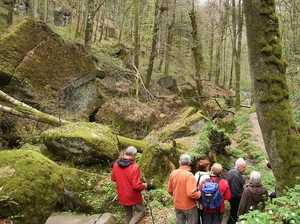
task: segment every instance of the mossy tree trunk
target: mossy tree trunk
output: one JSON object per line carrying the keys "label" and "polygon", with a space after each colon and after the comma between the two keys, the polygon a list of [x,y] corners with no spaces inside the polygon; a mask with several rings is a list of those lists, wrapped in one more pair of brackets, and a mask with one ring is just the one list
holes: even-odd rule
{"label": "mossy tree trunk", "polygon": [[300,139],[297,132],[296,123],[293,116],[292,109],[289,99],[289,91],[286,79],[286,62],[281,58],[282,54],[282,49],[280,41],[280,34],[277,14],[275,11],[275,0],[248,0],[243,2],[246,21],[247,40],[248,42],[250,68],[254,93],[254,101],[256,105],[256,110],[266,149],[275,175],[277,195],[281,195],[284,191],[284,186],[292,187],[299,182],[296,177],[300,175]]}

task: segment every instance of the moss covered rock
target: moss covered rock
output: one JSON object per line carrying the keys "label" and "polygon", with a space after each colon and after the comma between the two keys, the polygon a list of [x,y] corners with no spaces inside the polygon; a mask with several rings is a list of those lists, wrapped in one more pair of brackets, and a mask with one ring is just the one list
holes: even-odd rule
{"label": "moss covered rock", "polygon": [[11,151],[0,151],[0,190],[0,216],[4,218],[13,217],[14,223],[31,224],[38,224],[45,223],[47,219],[51,214],[54,208],[63,188],[63,183],[62,172],[59,166],[44,156],[36,152],[28,150],[15,150]]}
{"label": "moss covered rock", "polygon": [[85,50],[83,46],[65,41],[42,21],[37,21],[32,18],[26,18],[20,23],[12,28],[0,38],[0,80],[4,82],[0,84],[5,85],[5,92],[10,95],[27,103],[33,105],[37,104],[46,111],[53,112],[53,108],[57,107],[60,98],[59,91],[71,82],[84,74],[91,72],[96,70],[94,63],[90,55]]}
{"label": "moss covered rock", "polygon": [[173,118],[173,120],[168,124],[167,124],[159,129],[154,129],[143,139],[147,141],[165,142],[169,140],[185,137],[193,135],[197,135],[203,131],[208,118],[203,115],[202,112],[193,107],[188,107],[185,112],[180,115],[179,117]]}
{"label": "moss covered rock", "polygon": [[117,137],[108,126],[100,125],[102,124],[83,122],[76,123],[67,124],[63,126],[51,129],[46,130],[41,134],[41,138],[49,151],[56,155],[79,164],[91,164],[100,163],[107,164],[107,162],[115,161],[115,159],[119,156],[118,141]]}
{"label": "moss covered rock", "polygon": [[95,121],[99,123],[106,124],[110,125],[117,133],[125,137],[137,139],[141,139],[147,135],[150,131],[156,122],[160,119],[159,114],[159,110],[153,106],[146,103],[142,103],[136,100],[132,99],[116,99],[103,104],[97,113],[95,117]]}
{"label": "moss covered rock", "polygon": [[171,171],[178,167],[180,155],[184,152],[176,148],[171,145],[164,147],[157,145],[152,144],[145,148],[142,155],[140,163],[141,163],[141,171],[146,181],[150,188],[161,188],[168,178]]}

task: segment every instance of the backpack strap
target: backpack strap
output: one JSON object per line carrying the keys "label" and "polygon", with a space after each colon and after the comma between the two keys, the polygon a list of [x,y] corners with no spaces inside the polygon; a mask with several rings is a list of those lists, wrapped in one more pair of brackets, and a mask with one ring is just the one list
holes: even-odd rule
{"label": "backpack strap", "polygon": [[219,176],[214,182],[214,183],[218,183],[222,178]]}
{"label": "backpack strap", "polygon": [[199,172],[199,175],[196,186],[198,189],[199,184],[202,174]]}

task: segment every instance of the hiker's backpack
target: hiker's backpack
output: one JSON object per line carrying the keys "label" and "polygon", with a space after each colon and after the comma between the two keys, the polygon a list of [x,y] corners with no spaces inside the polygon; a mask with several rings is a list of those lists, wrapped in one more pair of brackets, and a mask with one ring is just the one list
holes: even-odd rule
{"label": "hiker's backpack", "polygon": [[219,177],[215,180],[217,181],[212,182],[211,183],[210,178],[207,178],[205,183],[202,186],[201,193],[200,202],[206,210],[207,209],[212,209],[219,210],[222,202],[223,200],[223,196],[219,189],[218,182],[219,182],[221,178]]}

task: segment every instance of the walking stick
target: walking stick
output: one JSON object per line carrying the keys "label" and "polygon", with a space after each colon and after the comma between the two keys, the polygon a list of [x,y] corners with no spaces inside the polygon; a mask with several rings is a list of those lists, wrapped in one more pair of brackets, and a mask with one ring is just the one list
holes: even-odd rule
{"label": "walking stick", "polygon": [[[99,216],[97,220],[95,220],[94,224],[96,224],[101,217],[104,213],[104,210]],[[110,206],[117,198],[117,194],[113,199],[108,206]]]}
{"label": "walking stick", "polygon": [[149,204],[149,208],[152,220],[152,224],[155,224],[153,215],[152,211],[151,202],[149,197],[149,193],[148,192],[146,193],[148,204]]}

